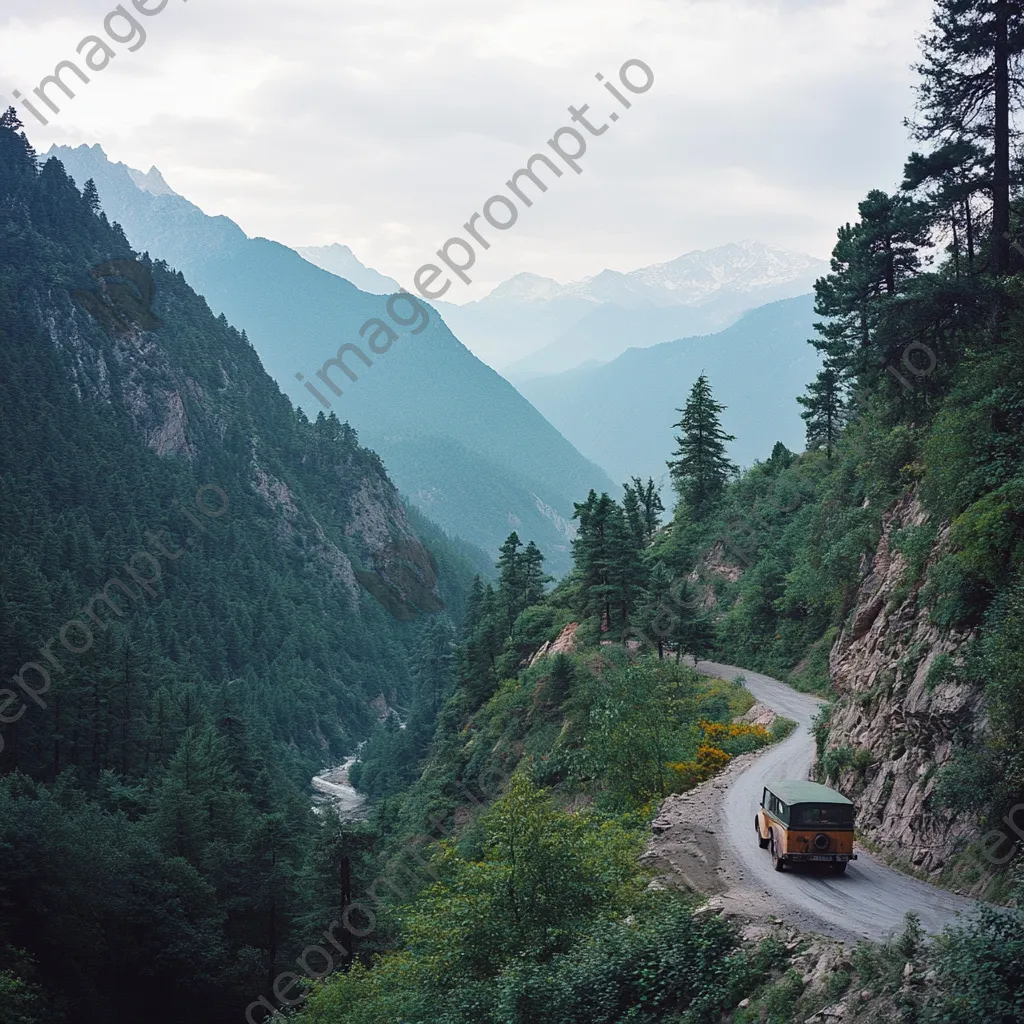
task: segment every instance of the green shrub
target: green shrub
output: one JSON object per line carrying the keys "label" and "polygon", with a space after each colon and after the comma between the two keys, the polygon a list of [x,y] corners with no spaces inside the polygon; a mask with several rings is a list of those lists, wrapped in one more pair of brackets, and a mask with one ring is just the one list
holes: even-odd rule
{"label": "green shrub", "polygon": [[910,525],[894,532],[891,541],[891,547],[905,558],[907,564],[902,577],[890,598],[890,605],[898,608],[909,596],[913,587],[921,578],[934,545],[937,531],[935,527],[927,523],[922,525]]}
{"label": "green shrub", "polygon": [[816,753],[819,764],[827,748],[831,719],[835,706],[829,702],[821,706],[812,723],[812,731],[816,744]]}
{"label": "green shrub", "polygon": [[947,930],[936,943],[935,966],[938,976],[935,988],[927,1002],[923,1020],[929,1024],[1013,1024],[1024,1019],[1024,915],[983,906],[975,919],[968,924]]}
{"label": "green shrub", "polygon": [[769,730],[772,743],[777,742],[787,737],[797,726],[797,722],[791,719],[779,715],[773,722]]}
{"label": "green shrub", "polygon": [[932,662],[925,679],[925,687],[930,691],[943,684],[952,680],[955,674],[955,661],[949,653],[940,653]]}
{"label": "green shrub", "polygon": [[873,763],[874,755],[869,749],[863,748],[857,751],[847,745],[828,749],[819,760],[819,767],[826,780],[830,782],[835,781],[842,772],[849,770],[862,773]]}

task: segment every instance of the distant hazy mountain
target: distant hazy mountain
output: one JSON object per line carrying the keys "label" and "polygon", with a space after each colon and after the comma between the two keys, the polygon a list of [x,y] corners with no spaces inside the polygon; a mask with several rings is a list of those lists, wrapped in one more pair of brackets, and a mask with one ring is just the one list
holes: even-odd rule
{"label": "distant hazy mountain", "polygon": [[128,173],[134,183],[141,189],[155,196],[166,195],[177,195],[166,182],[158,169],[154,166],[146,173],[129,168]]}
{"label": "distant hazy mountain", "polygon": [[674,445],[672,426],[695,380],[703,370],[709,375],[716,399],[728,407],[722,417],[724,428],[738,439],[729,447],[732,458],[743,466],[768,457],[776,440],[793,450],[804,450],[804,428],[795,399],[820,368],[817,353],[806,341],[813,335],[813,299],[807,295],[766,305],[745,314],[738,322],[716,335],[681,339],[643,349],[631,349],[608,364],[533,379],[519,385],[522,393],[584,454],[600,464],[618,481],[634,474],[662,478]]}
{"label": "distant hazy mountain", "polygon": [[[358,381],[344,380],[344,396],[334,399],[333,412],[359,429],[361,440],[380,454],[399,489],[453,535],[472,540],[492,553],[514,527],[548,554],[550,570],[561,573],[571,564],[566,520],[590,488],[613,489],[613,484],[598,467],[584,459],[514,388],[467,350],[435,312],[425,332],[402,337],[390,350],[374,357],[371,368],[349,357],[358,368]],[[295,378],[301,372],[309,381],[345,342],[362,342],[357,329],[371,317],[386,317],[385,301],[314,265],[283,245],[264,239],[251,239],[227,217],[211,217],[169,189],[162,195],[138,186],[127,166],[110,163],[99,146],[51,149],[79,183],[94,177],[107,215],[121,224],[133,246],[178,268],[214,309],[246,332],[268,372],[291,399],[313,417],[323,408]],[[156,188],[153,172],[145,177]]]}
{"label": "distant hazy mountain", "polygon": [[358,288],[371,294],[390,295],[398,291],[400,287],[396,281],[377,272],[361,263],[348,246],[335,243],[331,245],[318,247],[299,247],[295,250],[311,263],[333,274],[349,281]]}
{"label": "distant hazy mountain", "polygon": [[457,307],[440,304],[448,324],[477,354],[517,383],[535,375],[564,371],[591,360],[607,362],[631,347],[646,347],[683,336],[720,330],[734,322],[743,312],[769,302],[808,293],[816,278],[829,271],[826,261],[750,240],[686,254],[672,261],[624,273],[607,270],[582,281],[565,284],[532,274],[520,274],[504,283],[482,300]]}

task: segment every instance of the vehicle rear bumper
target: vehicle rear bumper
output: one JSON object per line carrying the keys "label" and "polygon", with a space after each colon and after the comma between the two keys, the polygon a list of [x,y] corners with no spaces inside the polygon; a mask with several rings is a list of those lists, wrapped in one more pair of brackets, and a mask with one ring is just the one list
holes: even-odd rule
{"label": "vehicle rear bumper", "polygon": [[783,855],[782,860],[789,862],[816,862],[820,863],[837,862],[844,862],[857,859],[857,853],[847,854],[834,854],[788,853]]}

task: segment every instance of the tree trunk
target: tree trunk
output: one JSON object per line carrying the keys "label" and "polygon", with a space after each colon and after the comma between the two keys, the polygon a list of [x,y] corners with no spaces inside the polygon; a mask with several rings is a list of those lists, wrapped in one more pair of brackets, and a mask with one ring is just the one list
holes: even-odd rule
{"label": "tree trunk", "polygon": [[968,273],[973,274],[975,253],[974,248],[974,237],[973,216],[971,206],[970,197],[964,200],[967,251],[968,269]]}
{"label": "tree trunk", "polygon": [[954,265],[954,272],[956,280],[959,281],[960,277],[960,247],[955,210],[951,217],[952,238]]}
{"label": "tree trunk", "polygon": [[54,709],[54,738],[53,761],[53,769],[55,775],[60,773],[62,767],[61,758],[61,706],[60,697],[54,699],[53,703]]}
{"label": "tree trunk", "polygon": [[1010,94],[1008,30],[1010,13],[1008,0],[999,0],[996,4],[994,60],[995,73],[994,92],[994,161],[992,185],[993,191],[993,272],[997,275],[1006,275],[1010,268],[1009,230],[1010,220]]}
{"label": "tree trunk", "polygon": [[354,961],[354,953],[355,937],[346,920],[346,915],[351,905],[351,862],[349,856],[343,856],[341,862],[341,883],[342,933],[344,937],[343,944],[347,952],[343,959],[344,968],[348,969]]}

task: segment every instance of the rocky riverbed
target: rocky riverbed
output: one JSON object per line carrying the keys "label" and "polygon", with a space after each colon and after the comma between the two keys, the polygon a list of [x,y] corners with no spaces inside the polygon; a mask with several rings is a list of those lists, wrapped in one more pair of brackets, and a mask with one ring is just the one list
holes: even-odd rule
{"label": "rocky riverbed", "polygon": [[358,758],[354,755],[338,766],[327,770],[312,779],[312,784],[315,791],[313,808],[322,814],[323,809],[333,807],[341,820],[358,820],[365,817],[365,798],[356,791],[349,781],[349,771]]}

